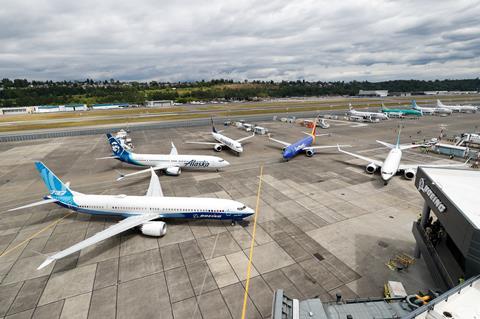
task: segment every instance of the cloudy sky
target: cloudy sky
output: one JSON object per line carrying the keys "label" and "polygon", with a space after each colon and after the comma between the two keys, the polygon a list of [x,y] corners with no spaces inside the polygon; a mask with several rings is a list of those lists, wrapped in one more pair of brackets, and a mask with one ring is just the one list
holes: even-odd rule
{"label": "cloudy sky", "polygon": [[172,1],[150,0],[123,1],[117,0],[88,0],[76,1],[54,0],[4,0],[0,7],[0,77],[38,79],[68,80],[89,78],[100,79],[181,81],[217,78],[275,80],[361,80],[461,78],[478,77],[480,72],[480,1],[362,0],[322,1],[318,0],[243,1],[239,0],[188,0]]}

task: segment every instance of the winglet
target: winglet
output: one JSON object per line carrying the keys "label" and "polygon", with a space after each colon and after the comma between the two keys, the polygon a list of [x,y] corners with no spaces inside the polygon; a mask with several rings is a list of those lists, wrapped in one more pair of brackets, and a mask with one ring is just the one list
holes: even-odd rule
{"label": "winglet", "polygon": [[211,117],[212,131],[212,132],[217,133],[217,131],[214,126],[213,117]]}
{"label": "winglet", "polygon": [[39,270],[47,266],[54,261],[55,261],[55,259],[51,257],[49,257],[36,269]]}

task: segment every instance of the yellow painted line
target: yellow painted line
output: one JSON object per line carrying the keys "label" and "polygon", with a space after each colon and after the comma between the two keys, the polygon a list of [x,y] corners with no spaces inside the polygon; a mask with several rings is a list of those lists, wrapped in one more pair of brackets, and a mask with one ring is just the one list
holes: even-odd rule
{"label": "yellow painted line", "polygon": [[15,246],[7,250],[0,255],[1,258],[11,252],[20,247],[43,232],[54,226],[67,217],[69,216],[74,212],[70,212],[48,225],[35,233],[28,238],[23,241]]}
{"label": "yellow painted line", "polygon": [[256,230],[257,218],[259,210],[260,193],[261,189],[263,174],[263,164],[260,168],[259,184],[257,194],[256,206],[255,211],[253,228],[252,235],[251,246],[250,244],[249,260],[247,270],[247,274],[246,281],[244,298],[243,303],[242,314],[241,319],[245,319],[247,303],[248,294],[250,278],[251,274],[251,270],[253,254],[255,236]]}

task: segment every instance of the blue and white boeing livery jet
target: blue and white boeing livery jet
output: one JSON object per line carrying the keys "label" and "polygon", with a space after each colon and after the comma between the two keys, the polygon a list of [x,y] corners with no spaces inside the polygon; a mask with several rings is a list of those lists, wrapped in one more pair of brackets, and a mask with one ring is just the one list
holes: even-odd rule
{"label": "blue and white boeing livery jet", "polygon": [[[107,159],[111,158],[119,160],[123,162],[139,166],[148,166],[153,168],[153,170],[163,170],[168,175],[176,176],[180,175],[182,169],[209,169],[218,170],[229,165],[229,162],[217,156],[195,155],[179,155],[177,150],[172,141],[172,146],[170,154],[140,154],[131,152],[124,148],[121,142],[116,138],[110,134],[106,134],[112,149],[113,155],[108,157],[104,157],[99,159]],[[140,171],[128,174],[121,174],[117,180],[120,180],[126,177],[150,172],[150,168]]]}
{"label": "blue and white boeing livery jet", "polygon": [[164,197],[159,180],[152,168],[150,168],[151,176],[149,187],[145,196],[110,195],[93,195],[80,193],[70,189],[69,184],[65,184],[50,170],[41,162],[34,163],[50,193],[44,200],[10,210],[10,211],[38,206],[43,204],[54,203],[77,212],[89,214],[115,216],[125,218],[116,224],[64,250],[50,256],[37,268],[40,269],[48,265],[52,262],[74,253],[82,249],[123,232],[136,227],[145,235],[159,237],[166,234],[166,224],[163,220],[171,218],[184,219],[210,219],[238,221],[254,214],[254,210],[237,201],[215,198],[208,198]]}
{"label": "blue and white boeing livery jet", "polygon": [[300,153],[305,152],[306,156],[310,157],[314,155],[316,149],[334,148],[338,145],[328,146],[312,146],[315,141],[316,137],[328,135],[331,134],[322,134],[316,135],[317,120],[314,120],[313,127],[311,133],[302,132],[308,136],[302,138],[291,144],[280,140],[269,137],[269,139],[273,141],[283,145],[282,151],[282,155],[284,160],[288,161]]}

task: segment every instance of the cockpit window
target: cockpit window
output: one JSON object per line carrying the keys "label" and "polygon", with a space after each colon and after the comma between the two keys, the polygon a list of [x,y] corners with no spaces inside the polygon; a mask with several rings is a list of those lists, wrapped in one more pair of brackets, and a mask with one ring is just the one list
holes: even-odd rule
{"label": "cockpit window", "polygon": [[243,207],[239,207],[238,210],[242,210],[246,209],[246,206],[241,206]]}
{"label": "cockpit window", "polygon": [[224,159],[220,159],[219,162],[224,162],[225,160]]}

